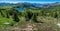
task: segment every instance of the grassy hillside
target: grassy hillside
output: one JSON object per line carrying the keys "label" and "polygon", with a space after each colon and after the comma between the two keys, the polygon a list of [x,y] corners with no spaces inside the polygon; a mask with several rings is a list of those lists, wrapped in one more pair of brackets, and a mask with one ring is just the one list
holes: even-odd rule
{"label": "grassy hillside", "polygon": [[[43,8],[39,9],[34,8],[30,9],[32,8],[25,8],[23,12],[20,12],[17,10],[12,6],[0,6],[0,30],[2,31],[7,30],[5,31],[10,31],[17,30],[15,31],[22,29],[26,29],[26,27],[31,26],[33,27],[31,28],[29,28],[34,30],[32,31],[34,31],[35,28],[36,31],[60,31],[60,27],[56,24],[60,24],[60,8],[59,10],[60,6],[60,5],[56,5],[58,6],[55,6],[47,8]],[[16,28],[18,29],[13,29]],[[28,29],[28,30],[29,30],[29,29]]]}

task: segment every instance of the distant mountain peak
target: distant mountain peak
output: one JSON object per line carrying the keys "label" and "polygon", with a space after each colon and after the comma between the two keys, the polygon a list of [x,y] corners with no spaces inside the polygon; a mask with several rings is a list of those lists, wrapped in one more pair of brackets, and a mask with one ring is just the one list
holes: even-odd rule
{"label": "distant mountain peak", "polygon": [[[14,5],[13,6],[17,5],[22,4],[26,6],[31,7],[39,7],[37,8],[42,7],[43,7],[47,8],[53,6],[60,5],[60,2],[50,3],[43,4],[39,3],[35,3],[23,2],[15,2],[11,3],[10,1],[10,3],[4,2],[2,3],[0,3],[0,6],[8,6],[6,5],[10,6]],[[28,5],[29,5],[30,6],[28,6]]]}

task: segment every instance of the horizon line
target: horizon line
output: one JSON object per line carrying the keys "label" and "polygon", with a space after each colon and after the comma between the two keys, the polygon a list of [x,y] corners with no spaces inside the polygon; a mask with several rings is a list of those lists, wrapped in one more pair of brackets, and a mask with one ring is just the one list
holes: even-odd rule
{"label": "horizon line", "polygon": [[[54,2],[41,2],[37,1],[39,2],[35,1],[31,2],[32,1],[0,1],[0,3],[25,3],[23,2],[32,3],[56,3]],[[57,2],[57,1],[56,0],[56,2]]]}

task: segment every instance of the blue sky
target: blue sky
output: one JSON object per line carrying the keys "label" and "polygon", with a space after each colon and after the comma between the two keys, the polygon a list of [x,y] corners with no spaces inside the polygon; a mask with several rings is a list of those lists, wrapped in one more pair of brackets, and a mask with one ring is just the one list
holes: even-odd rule
{"label": "blue sky", "polygon": [[60,0],[0,0],[0,2],[31,2],[42,3],[47,3],[56,2],[60,2]]}

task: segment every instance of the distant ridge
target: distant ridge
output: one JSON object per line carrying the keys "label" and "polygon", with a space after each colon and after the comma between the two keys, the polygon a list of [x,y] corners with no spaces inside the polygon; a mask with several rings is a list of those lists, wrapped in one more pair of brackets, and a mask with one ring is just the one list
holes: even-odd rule
{"label": "distant ridge", "polygon": [[[41,4],[41,3],[28,3],[28,2],[21,2],[21,3],[20,2],[16,2],[16,3],[6,3],[6,2],[2,2],[0,3],[0,6],[14,6],[14,5],[19,5],[19,4],[22,4],[26,6],[29,5],[28,7],[45,7],[47,8],[52,6],[55,6],[55,5],[60,5],[60,2],[55,2],[55,3],[46,3],[46,4]],[[30,4],[30,5],[29,4]]]}

